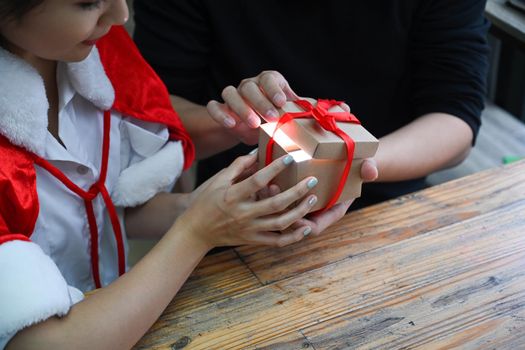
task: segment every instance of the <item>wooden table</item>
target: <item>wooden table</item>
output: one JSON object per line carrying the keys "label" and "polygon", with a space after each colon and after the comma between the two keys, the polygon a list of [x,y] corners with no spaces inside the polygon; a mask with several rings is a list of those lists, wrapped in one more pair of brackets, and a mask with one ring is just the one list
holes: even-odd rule
{"label": "wooden table", "polygon": [[383,349],[525,349],[525,161],[507,166],[489,170],[349,214],[322,236],[310,238],[298,244],[280,249],[260,247],[243,247],[206,257],[158,321],[137,345],[138,349]]}

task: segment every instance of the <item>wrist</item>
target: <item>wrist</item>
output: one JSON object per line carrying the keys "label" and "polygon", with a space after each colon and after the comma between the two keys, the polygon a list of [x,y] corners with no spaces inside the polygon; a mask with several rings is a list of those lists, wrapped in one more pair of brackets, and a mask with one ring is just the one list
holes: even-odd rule
{"label": "wrist", "polygon": [[166,235],[174,236],[178,236],[185,244],[188,248],[197,250],[200,253],[204,255],[215,246],[206,240],[200,233],[198,227],[187,218],[186,215],[181,215],[174,223]]}

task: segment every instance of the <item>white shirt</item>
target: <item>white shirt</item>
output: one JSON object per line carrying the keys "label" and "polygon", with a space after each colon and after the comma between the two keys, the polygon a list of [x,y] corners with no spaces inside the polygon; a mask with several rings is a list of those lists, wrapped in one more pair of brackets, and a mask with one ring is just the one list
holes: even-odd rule
{"label": "white shirt", "polygon": [[[95,289],[91,268],[89,229],[84,201],[68,189],[52,175],[44,169],[36,166],[38,196],[40,205],[40,211],[32,238],[57,265],[69,285],[84,291]],[[60,170],[76,185],[86,190],[98,180],[101,164],[103,128],[103,112],[74,91],[63,65],[59,63],[58,72],[59,102],[59,135],[64,147],[48,132],[43,157]],[[131,165],[158,151],[167,141],[169,136],[166,127],[151,123],[137,121],[122,117],[118,112],[112,112],[111,119],[109,160],[106,187],[110,194],[122,171]],[[99,234],[99,248],[101,281],[103,286],[108,284],[118,277],[117,249],[105,203],[100,194],[93,202]],[[124,226],[122,220],[123,210],[119,210],[121,226],[125,237]]]}

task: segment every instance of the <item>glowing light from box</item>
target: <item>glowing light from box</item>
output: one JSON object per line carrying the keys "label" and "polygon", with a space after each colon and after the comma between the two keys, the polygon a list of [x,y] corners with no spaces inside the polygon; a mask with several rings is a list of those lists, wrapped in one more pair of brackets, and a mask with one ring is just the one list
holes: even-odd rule
{"label": "glowing light from box", "polygon": [[289,152],[289,155],[291,155],[296,163],[308,160],[311,160],[312,158],[309,154],[302,150],[297,150],[299,151],[295,151]]}
{"label": "glowing light from box", "polygon": [[[274,136],[274,141],[278,144],[285,150],[293,157],[295,162],[300,162],[312,159],[312,157],[307,153],[299,148],[295,142],[287,135],[281,130],[277,130]],[[267,123],[261,126],[265,129],[267,133],[271,135],[274,131],[277,123]]]}
{"label": "glowing light from box", "polygon": [[[274,138],[275,142],[279,144],[286,151],[298,149],[298,147],[293,140],[286,135],[280,128],[275,134]],[[277,124],[278,123],[268,123],[264,125],[266,129],[269,134],[272,135],[274,131]]]}

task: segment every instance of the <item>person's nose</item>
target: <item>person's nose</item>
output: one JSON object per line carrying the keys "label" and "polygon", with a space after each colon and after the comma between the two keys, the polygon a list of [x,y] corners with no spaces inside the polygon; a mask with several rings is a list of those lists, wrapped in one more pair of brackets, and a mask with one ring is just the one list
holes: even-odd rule
{"label": "person's nose", "polygon": [[129,15],[129,10],[127,5],[126,0],[115,0],[111,2],[110,6],[107,11],[104,15],[100,20],[102,22],[107,25],[122,25],[128,21]]}

